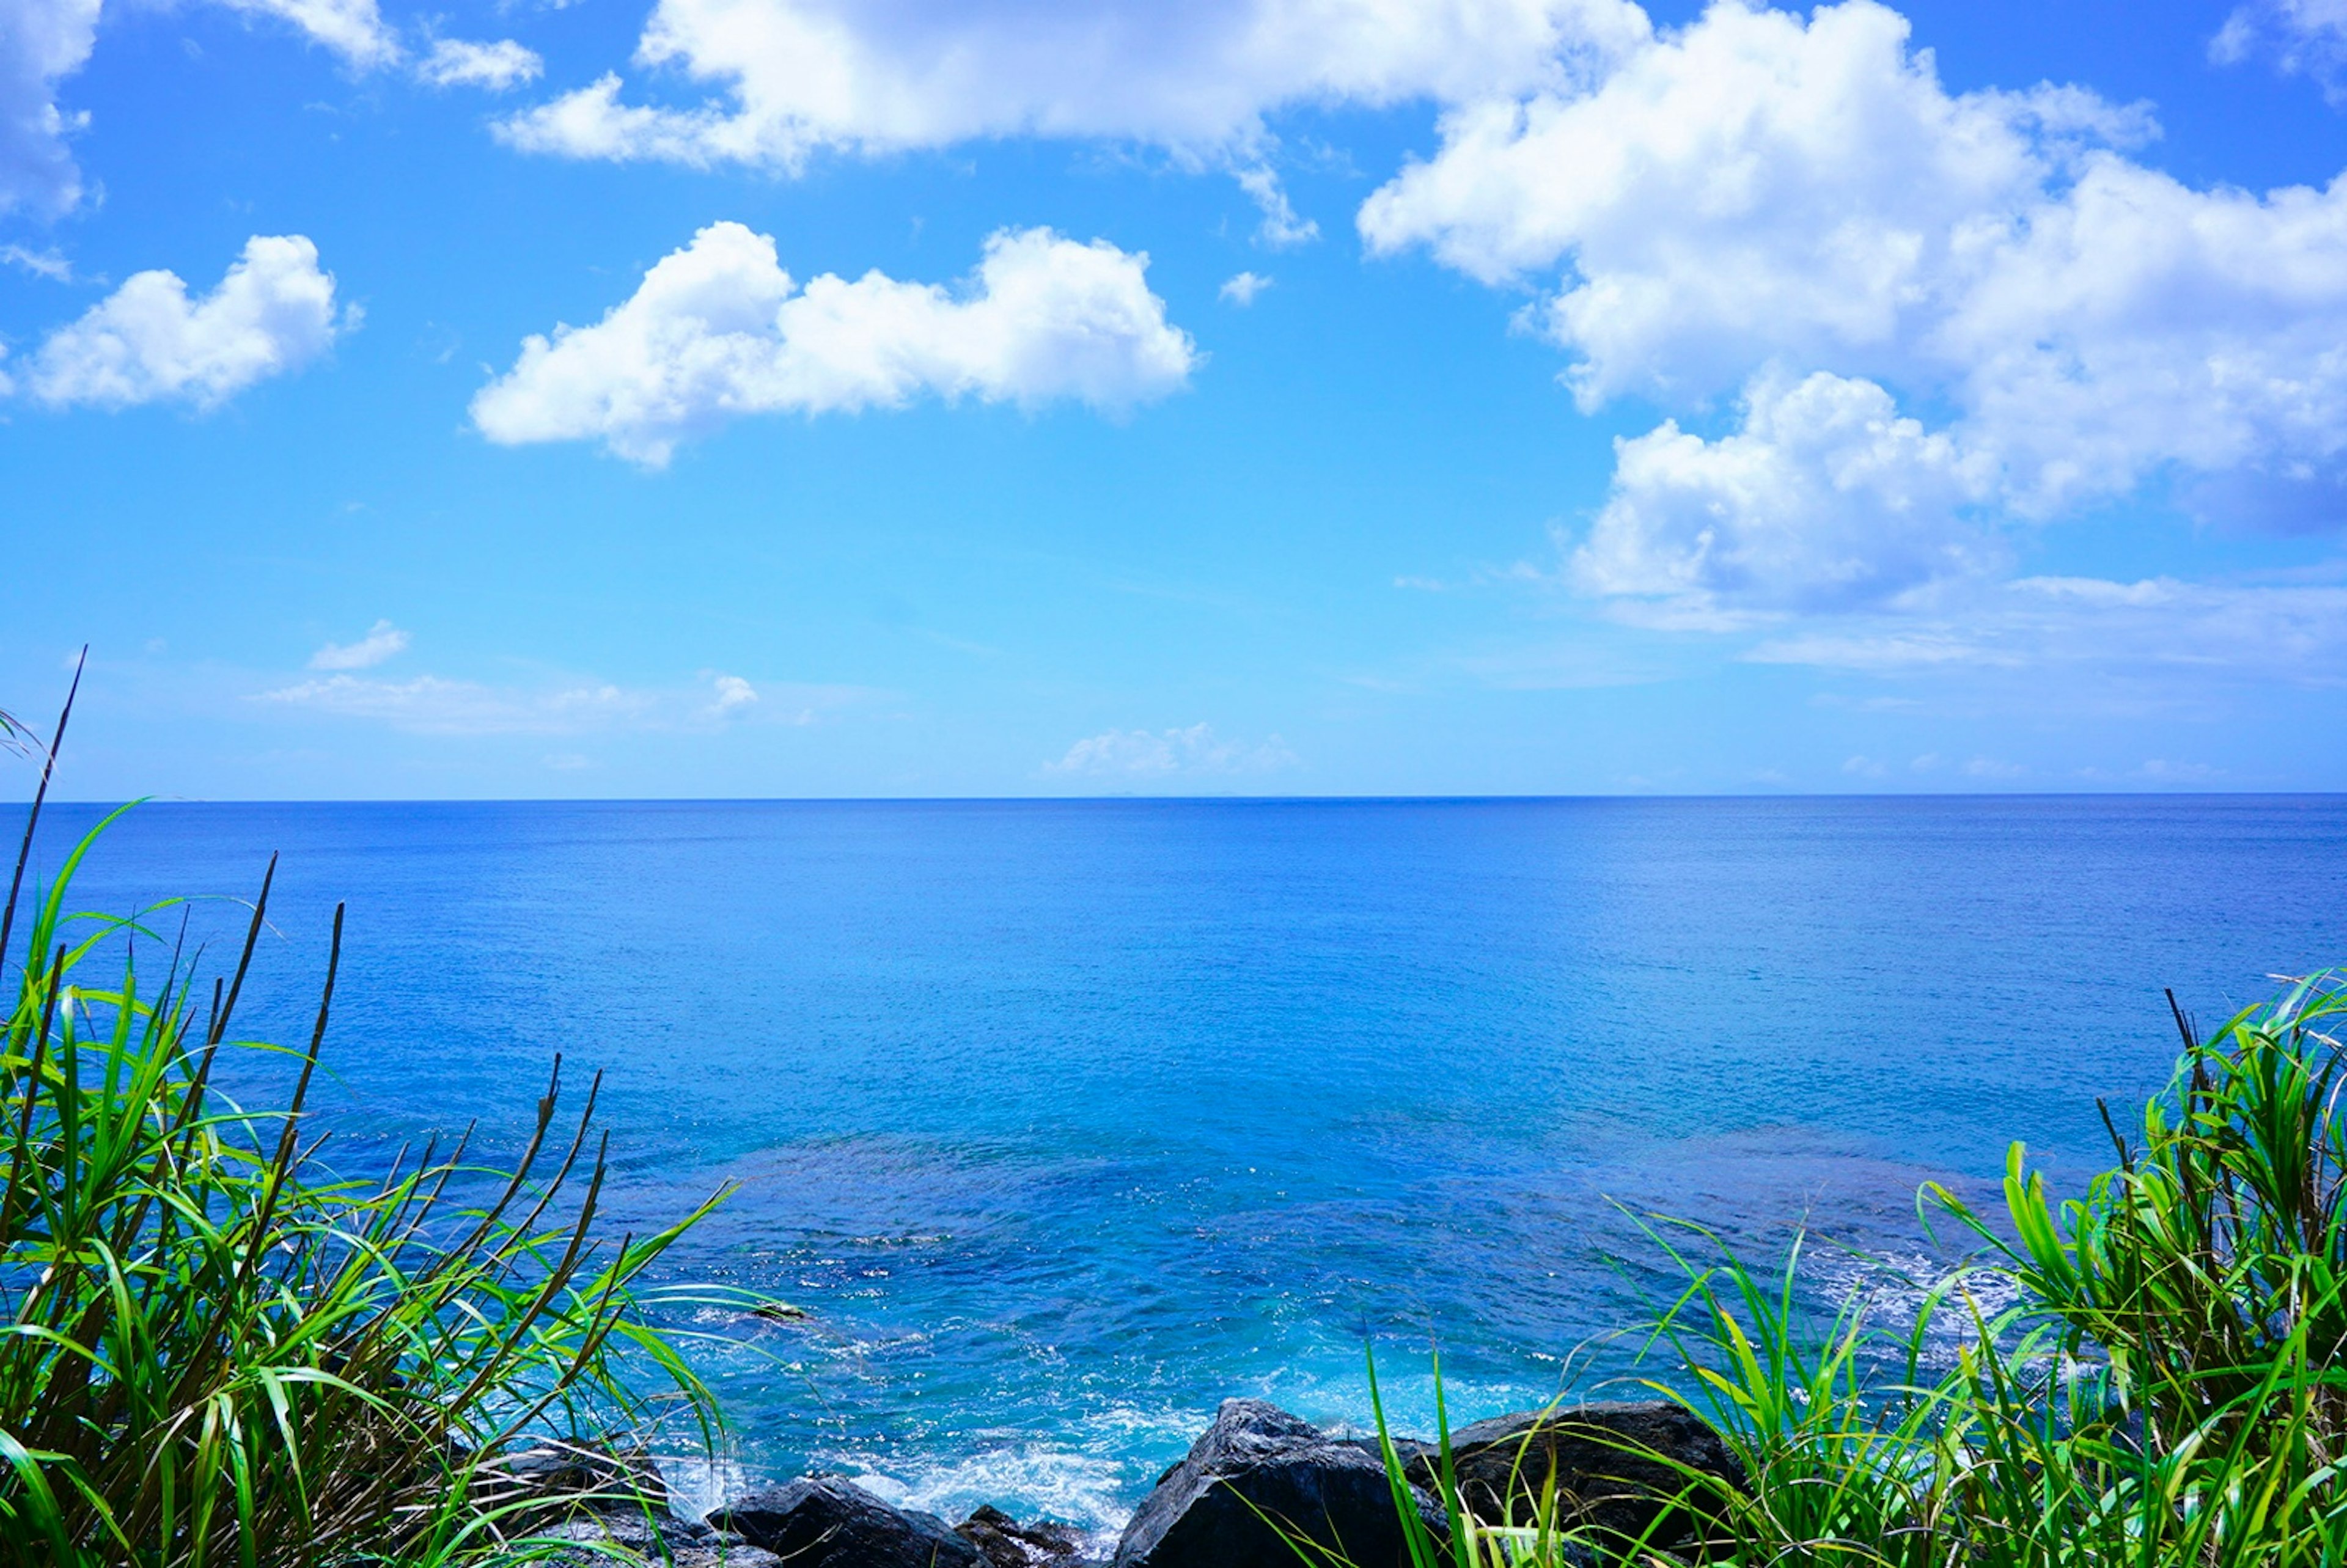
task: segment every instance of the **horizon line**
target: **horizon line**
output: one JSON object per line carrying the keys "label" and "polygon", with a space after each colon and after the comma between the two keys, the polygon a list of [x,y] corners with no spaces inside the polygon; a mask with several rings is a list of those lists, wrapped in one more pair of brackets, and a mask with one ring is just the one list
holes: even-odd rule
{"label": "horizon line", "polygon": [[[1583,803],[1652,801],[1772,801],[2115,799],[2193,799],[2287,800],[2347,798],[2347,789],[2245,789],[2135,787],[2081,789],[1809,791],[1793,790],[1700,791],[1625,791],[1597,793],[1491,793],[1263,794],[1148,794],[1133,792],[1095,794],[715,795],[575,795],[215,797],[172,794],[74,799],[50,798],[45,807],[116,808],[127,805],[668,805],[773,804],[1437,804]],[[30,800],[12,804],[29,809]]]}

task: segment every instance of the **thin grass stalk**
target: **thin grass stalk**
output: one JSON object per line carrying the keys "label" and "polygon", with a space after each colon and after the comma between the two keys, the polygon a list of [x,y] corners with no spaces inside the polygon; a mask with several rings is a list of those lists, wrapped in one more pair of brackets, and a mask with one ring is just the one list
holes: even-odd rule
{"label": "thin grass stalk", "polygon": [[[706,1392],[673,1345],[642,1318],[637,1284],[709,1205],[649,1238],[624,1237],[610,1256],[594,1234],[609,1163],[607,1142],[575,1211],[541,1234],[583,1151],[592,1118],[583,1117],[551,1182],[507,1170],[497,1202],[458,1216],[450,1204],[470,1136],[356,1182],[320,1164],[328,1132],[302,1133],[340,969],[341,912],[313,1030],[287,1109],[259,1118],[215,1099],[211,1081],[253,966],[275,864],[254,903],[236,965],[199,1024],[182,944],[150,999],[128,949],[114,989],[78,989],[75,969],[108,935],[144,940],[138,922],[109,922],[86,939],[67,936],[63,888],[103,825],[77,845],[30,922],[36,954],[8,1017],[0,1071],[0,1133],[9,1140],[0,1222],[0,1535],[60,1568],[123,1561],[149,1568],[291,1568],[358,1552],[423,1563],[490,1551],[547,1505],[483,1489],[476,1479],[505,1443],[566,1432],[576,1440],[645,1409],[629,1364],[671,1381],[706,1435],[723,1432]],[[560,1081],[552,1078],[536,1140],[549,1131]]]}

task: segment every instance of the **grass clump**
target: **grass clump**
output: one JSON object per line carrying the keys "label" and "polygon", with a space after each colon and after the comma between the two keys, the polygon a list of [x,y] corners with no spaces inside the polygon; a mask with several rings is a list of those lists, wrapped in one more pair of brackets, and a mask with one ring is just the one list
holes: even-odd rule
{"label": "grass clump", "polygon": [[[511,1549],[549,1501],[506,1460],[534,1442],[590,1444],[650,1415],[649,1377],[710,1436],[716,1411],[673,1344],[647,1321],[638,1287],[650,1266],[709,1206],[651,1235],[610,1241],[597,1225],[607,1165],[590,1130],[594,1091],[575,1122],[558,1117],[559,1060],[520,1158],[502,1173],[473,1166],[464,1143],[409,1151],[354,1179],[320,1159],[329,1136],[308,1122],[309,1092],[327,1034],[343,936],[339,908],[314,1029],[289,1067],[298,1078],[282,1109],[251,1112],[223,1097],[215,1073],[232,1055],[261,1050],[230,1034],[268,906],[267,879],[230,973],[200,988],[194,963],[135,922],[67,915],[70,877],[104,825],[75,848],[44,897],[25,899],[24,943],[0,1046],[0,1559],[56,1568],[295,1568],[295,1564],[449,1563]],[[0,958],[18,921],[23,856],[0,924]]]}
{"label": "grass clump", "polygon": [[1456,1491],[1446,1430],[1439,1454],[1450,1538],[1439,1539],[1408,1504],[1402,1465],[1389,1436],[1383,1444],[1416,1568],[1556,1568],[1592,1562],[1901,1568],[2331,1568],[2347,1563],[2347,1125],[2339,1112],[2347,1061],[2336,1031],[2347,1009],[2347,979],[2334,973],[2298,982],[2203,1039],[2178,1011],[2184,1051],[2171,1091],[2147,1105],[2134,1137],[2110,1127],[2117,1164],[2057,1207],[2017,1144],[2010,1153],[2001,1217],[1979,1213],[1937,1184],[1918,1194],[1926,1225],[1951,1222],[1980,1249],[1973,1262],[1928,1286],[1911,1313],[1886,1325],[1881,1299],[1856,1293],[1821,1317],[1806,1305],[1798,1243],[1778,1270],[1758,1274],[1695,1226],[1649,1231],[1686,1277],[1647,1346],[1673,1366],[1645,1385],[1706,1417],[1743,1472],[1737,1482],[1644,1450],[1628,1458],[1671,1469],[1679,1506],[1643,1538],[1604,1538],[1552,1479],[1525,1475],[1526,1518],[1478,1520]]}

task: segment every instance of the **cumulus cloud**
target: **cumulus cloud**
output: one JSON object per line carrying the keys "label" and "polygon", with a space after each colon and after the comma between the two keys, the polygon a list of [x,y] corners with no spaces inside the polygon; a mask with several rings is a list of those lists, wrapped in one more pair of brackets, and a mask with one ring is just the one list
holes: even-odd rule
{"label": "cumulus cloud", "polygon": [[1145,286],[1147,258],[1098,241],[1081,245],[1044,229],[999,232],[987,241],[979,268],[958,292],[869,272],[853,282],[827,273],[800,288],[778,263],[774,241],[737,223],[719,222],[652,267],[633,296],[592,325],[526,339],[518,362],[473,399],[474,424],[500,444],[595,438],[618,456],[655,467],[667,462],[678,443],[739,415],[791,411],[810,414],[901,406],[922,394],[1033,405],[1065,398],[1115,411],[1180,388],[1199,359],[1190,336],[1166,323],[1163,302]]}
{"label": "cumulus cloud", "polygon": [[1274,279],[1247,271],[1236,274],[1225,282],[1218,292],[1223,301],[1242,308],[1249,307],[1262,292],[1273,286]]}
{"label": "cumulus cloud", "polygon": [[1629,0],[1200,0],[1178,7],[1135,0],[1076,6],[1043,0],[658,0],[636,51],[641,67],[671,68],[718,95],[686,108],[624,104],[614,75],[507,123],[506,136],[530,149],[589,158],[752,164],[794,172],[818,149],[878,154],[1016,135],[1129,139],[1197,157],[1246,153],[1265,141],[1264,116],[1290,106],[1448,101],[1564,85],[1573,73],[1643,37],[1647,21]]}
{"label": "cumulus cloud", "polygon": [[328,642],[318,650],[308,661],[310,669],[324,671],[349,671],[373,667],[408,649],[411,635],[387,620],[378,620],[362,640],[348,645]]}
{"label": "cumulus cloud", "polygon": [[53,405],[87,405],[114,408],[169,399],[210,408],[261,380],[294,370],[318,356],[356,322],[355,309],[336,312],[334,278],[320,270],[315,247],[305,236],[253,236],[212,292],[193,300],[177,274],[162,270],[139,272],[77,321],[50,333],[28,364],[25,382],[33,397]]}
{"label": "cumulus cloud", "polygon": [[77,206],[82,193],[81,177],[67,143],[85,118],[61,109],[55,96],[57,84],[85,65],[94,46],[100,0],[15,0],[0,9],[0,215],[21,211],[41,218],[56,217]]}
{"label": "cumulus cloud", "polygon": [[1616,442],[1617,462],[1611,495],[1569,563],[1573,578],[1588,591],[1655,600],[1678,621],[1745,610],[1833,610],[1881,602],[1946,577],[1969,575],[2000,555],[1965,513],[1989,491],[1994,468],[1983,456],[1899,415],[1890,395],[1872,382],[1817,373],[1794,384],[1764,376],[1747,394],[1738,430],[1709,442],[1668,421],[1650,434]]}
{"label": "cumulus cloud", "polygon": [[416,75],[428,85],[443,87],[467,86],[500,92],[538,77],[544,67],[540,56],[512,39],[486,43],[444,38],[435,41],[431,49],[416,65]]}
{"label": "cumulus cloud", "polygon": [[1203,723],[1157,732],[1112,730],[1075,742],[1062,757],[1044,766],[1046,774],[1134,779],[1161,779],[1181,774],[1223,775],[1270,772],[1296,764],[1296,757],[1276,735],[1256,745],[1218,738],[1208,724]]}
{"label": "cumulus cloud", "polygon": [[1358,221],[1375,250],[1426,245],[1444,262],[1487,282],[1521,279],[1568,263],[1567,285],[1534,321],[1576,356],[1572,384],[1588,408],[1627,391],[1696,397],[1736,386],[1764,359],[1867,373],[1911,367],[1927,331],[1983,262],[1993,262],[2059,171],[2057,155],[2079,136],[2141,134],[2143,121],[2074,89],[1948,96],[1924,57],[1909,53],[1905,18],[1867,0],[1798,15],[1723,4],[1681,32],[1654,37],[1591,92],[1486,101],[1445,118],[1439,154],[1409,169],[1368,199]]}
{"label": "cumulus cloud", "polygon": [[[1949,94],[1897,13],[1866,0],[1799,15],[1725,4],[1632,48],[1595,87],[1536,91],[1461,106],[1443,117],[1439,150],[1372,194],[1358,220],[1373,251],[1422,247],[1460,272],[1496,284],[1559,278],[1523,320],[1569,354],[1568,384],[1586,410],[1634,394],[1691,410],[1739,388],[1757,401],[1756,376],[1819,371],[1944,412],[1948,453],[1966,455],[1961,495],[2007,517],[2049,519],[2169,474],[2235,518],[2301,528],[2312,515],[2338,523],[2347,409],[2347,181],[2264,193],[2190,188],[2128,156],[2157,129],[2147,114],[2073,87]],[[1819,548],[1787,552],[1789,576],[1747,575],[1740,589],[1763,603],[1799,602],[1819,553],[1866,540],[1862,487],[1819,491]],[[1624,447],[1624,461],[1702,458],[1715,479],[1730,461],[1781,477],[1804,466],[1795,452],[1765,457],[1752,428],[1698,450],[1669,425]],[[1945,484],[1938,502],[1887,507],[1874,532],[1884,559],[1855,575],[1891,592],[1912,579],[1920,519],[1949,511]],[[1955,473],[1917,429],[1895,443],[1942,479]],[[1629,503],[1652,475],[1624,471],[1615,525],[1645,516]],[[1671,524],[1611,528],[1614,539],[1685,535],[1694,512]],[[1635,572],[1591,579],[1649,592],[1655,578]],[[1993,495],[1970,491],[1975,462],[1993,468]]]}

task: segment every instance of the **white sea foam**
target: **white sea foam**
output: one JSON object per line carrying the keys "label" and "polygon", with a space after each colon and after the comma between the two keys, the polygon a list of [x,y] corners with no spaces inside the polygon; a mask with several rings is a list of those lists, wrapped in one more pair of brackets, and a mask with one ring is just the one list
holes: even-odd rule
{"label": "white sea foam", "polygon": [[706,1457],[659,1455],[654,1458],[661,1480],[669,1491],[671,1511],[684,1520],[699,1519],[730,1497],[738,1495],[764,1480],[728,1459],[713,1460]]}
{"label": "white sea foam", "polygon": [[849,1479],[896,1506],[934,1513],[953,1522],[963,1518],[981,1505],[990,1503],[1020,1518],[1046,1517],[1081,1529],[1096,1542],[1112,1548],[1131,1512],[1124,1467],[1102,1456],[1059,1448],[1003,1446],[977,1452],[950,1463],[933,1467],[862,1466]]}
{"label": "white sea foam", "polygon": [[[1948,1271],[1947,1262],[1918,1252],[1868,1258],[1829,1255],[1819,1260],[1819,1270],[1835,1300],[1859,1303],[1870,1326],[1901,1335],[1911,1331],[1932,1290],[1941,1286]],[[1983,1270],[1966,1275],[1962,1287],[1939,1302],[1922,1348],[1922,1363],[1933,1367],[1954,1365],[1959,1346],[1966,1342],[1974,1327],[1973,1312],[1991,1319],[2019,1302],[2019,1289],[2007,1276]]]}

